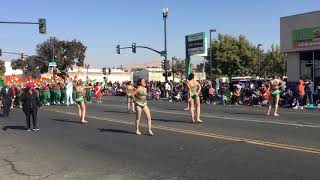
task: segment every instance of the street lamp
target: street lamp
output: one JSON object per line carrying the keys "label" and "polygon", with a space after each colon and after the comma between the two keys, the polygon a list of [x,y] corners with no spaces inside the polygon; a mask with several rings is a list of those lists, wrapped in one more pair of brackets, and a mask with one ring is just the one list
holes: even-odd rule
{"label": "street lamp", "polygon": [[164,46],[165,50],[165,81],[169,80],[168,79],[167,66],[168,66],[167,59],[167,41],[166,26],[166,22],[168,14],[168,8],[163,8],[162,11],[164,22],[164,44],[165,48]]}
{"label": "street lamp", "polygon": [[55,61],[55,49],[54,44],[55,46],[54,42],[55,44],[54,40],[55,42],[55,37],[53,34],[53,38],[52,49],[53,53],[52,51],[52,60]]}
{"label": "street lamp", "polygon": [[90,67],[90,65],[89,64],[85,64],[85,68],[87,69],[87,75],[86,78],[88,82],[88,70]]}
{"label": "street lamp", "polygon": [[260,79],[260,48],[262,45],[263,44],[258,44],[257,48],[258,50],[258,73],[257,74],[259,77]]}
{"label": "street lamp", "polygon": [[174,82],[174,61],[176,61],[176,57],[174,57],[176,56],[172,57],[172,71],[171,69],[172,73],[173,80]]}
{"label": "street lamp", "polygon": [[[54,63],[55,61],[55,35],[53,35],[52,50],[52,59]],[[54,76],[55,71],[55,67],[52,67],[52,77],[55,78],[55,74]]]}
{"label": "street lamp", "polygon": [[209,75],[211,75],[212,65],[212,50],[211,52],[212,47],[211,46],[212,42],[212,38],[211,34],[212,32],[216,32],[216,29],[210,28],[209,32],[210,31],[209,35],[210,33],[210,35],[209,39],[210,37],[209,42],[210,50],[209,55],[210,53],[209,65],[209,69],[210,67],[209,71]]}

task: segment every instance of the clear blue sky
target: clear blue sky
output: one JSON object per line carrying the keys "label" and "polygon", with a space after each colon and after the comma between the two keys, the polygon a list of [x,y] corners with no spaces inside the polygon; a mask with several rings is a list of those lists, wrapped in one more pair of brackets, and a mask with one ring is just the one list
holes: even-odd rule
{"label": "clear blue sky", "polygon": [[[160,59],[159,55],[147,50],[137,49],[137,53],[133,54],[131,50],[123,51],[119,56],[116,52],[115,47],[118,43],[122,46],[130,46],[133,41],[140,45],[147,45],[159,50],[163,50],[163,23],[161,9],[165,7],[169,7],[168,24],[168,56],[184,57],[184,35],[204,31],[208,32],[210,27],[216,28],[219,33],[228,34],[236,36],[243,34],[254,44],[262,43],[265,50],[273,43],[279,44],[280,17],[305,12],[319,10],[320,6],[319,0],[270,0],[266,1],[224,0],[110,0],[27,0],[0,0],[0,21],[12,20],[19,21],[37,21],[40,16],[47,19],[47,35],[38,34],[38,25],[18,25],[0,24],[0,47],[5,51],[23,51],[27,54],[33,54],[37,44],[54,35],[60,39],[70,40],[75,39],[80,40],[88,47],[86,62],[96,67],[109,66],[116,66],[150,61]],[[2,59],[11,60],[13,56],[4,55]]]}

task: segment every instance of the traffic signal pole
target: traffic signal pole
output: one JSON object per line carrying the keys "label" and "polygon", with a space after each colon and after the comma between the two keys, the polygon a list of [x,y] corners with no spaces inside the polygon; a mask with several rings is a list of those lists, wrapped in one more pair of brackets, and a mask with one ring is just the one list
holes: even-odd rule
{"label": "traffic signal pole", "polygon": [[39,26],[39,33],[44,34],[46,33],[46,19],[44,19],[40,18],[38,22],[27,22],[11,21],[0,21],[0,24],[38,24]]}
{"label": "traffic signal pole", "polygon": [[[148,49],[157,53],[161,55],[162,57],[164,54],[164,52],[156,50],[152,48],[145,46],[136,46],[136,48],[141,48]],[[132,47],[122,47],[122,48],[118,45],[116,46],[117,50],[120,49],[132,49]],[[119,52],[118,54],[120,54]]]}
{"label": "traffic signal pole", "polygon": [[[23,53],[11,52],[6,52],[4,51],[1,53],[6,54],[19,55],[23,57],[23,56],[30,57],[32,56],[28,55],[27,55]],[[37,57],[33,57],[33,58],[45,63],[49,63],[45,61],[44,60]]]}
{"label": "traffic signal pole", "polygon": [[[136,46],[136,43],[133,43],[131,47],[122,47],[121,49],[120,45],[117,45],[116,48],[117,53],[120,54],[120,50],[123,49],[132,49],[132,52],[135,53],[136,53],[136,48],[142,48],[150,50],[155,52],[159,54],[161,55],[159,56],[163,56],[166,57],[167,55],[166,51],[159,51],[149,47],[145,46]],[[165,69],[165,73],[163,73],[163,77],[164,75],[167,81],[168,76],[171,76],[171,73],[168,73],[168,67],[169,61],[167,60],[162,60],[161,64],[162,63],[163,63],[162,68]]]}

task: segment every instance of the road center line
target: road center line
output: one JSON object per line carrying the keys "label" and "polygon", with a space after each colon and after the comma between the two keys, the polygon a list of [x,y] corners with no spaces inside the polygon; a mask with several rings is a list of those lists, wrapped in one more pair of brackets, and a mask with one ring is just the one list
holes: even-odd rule
{"label": "road center line", "polygon": [[[202,117],[211,118],[223,119],[236,121],[251,122],[258,123],[273,124],[278,125],[293,126],[297,127],[316,128],[320,128],[320,125],[310,125],[306,124],[290,123],[276,121],[272,121],[266,120],[267,121],[262,120],[258,120],[248,119],[238,118],[225,116],[213,115],[204,114],[200,116]],[[170,110],[166,110],[166,111],[160,109],[154,108],[151,107],[150,110],[151,112],[155,112],[169,114],[179,115],[190,116],[190,114],[188,113],[174,111]],[[124,108],[125,106],[114,105],[100,104],[99,105],[99,106],[114,107],[120,108]]]}
{"label": "road center line", "polygon": [[[158,129],[166,131],[177,132],[186,134],[199,136],[206,137],[214,139],[220,139],[232,141],[241,142],[268,147],[270,147],[289,150],[307,153],[318,154],[320,155],[320,149],[293,145],[276,143],[265,141],[258,140],[239,137],[221,135],[217,134],[210,133],[184,129],[168,127],[164,126],[154,125],[153,127],[154,129]],[[134,125],[134,122],[130,122],[123,120],[108,118],[100,117],[89,115],[87,115],[88,118],[105,121],[123,124],[130,125]],[[76,116],[79,114],[75,113],[50,109],[44,109],[47,111],[55,112],[65,114]],[[142,123],[141,125],[145,127],[147,126],[146,124]]]}

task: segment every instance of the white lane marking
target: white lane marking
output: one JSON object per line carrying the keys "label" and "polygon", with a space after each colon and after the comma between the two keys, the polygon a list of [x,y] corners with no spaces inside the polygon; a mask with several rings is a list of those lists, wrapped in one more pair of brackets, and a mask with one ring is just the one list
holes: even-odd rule
{"label": "white lane marking", "polygon": [[[259,123],[272,124],[279,125],[294,126],[299,127],[316,128],[320,128],[320,125],[310,125],[306,124],[290,123],[275,121],[263,120],[259,120],[247,119],[231,117],[214,115],[203,114],[201,117],[211,118],[222,119],[238,121],[249,122]],[[160,109],[152,108],[151,107],[151,112],[156,112],[168,114],[181,115],[190,116],[190,114],[169,110],[164,111]],[[103,104],[99,104],[100,107],[100,105],[108,107],[112,107],[123,108],[127,106],[111,105]]]}
{"label": "white lane marking", "polygon": [[[310,113],[309,112],[305,112],[300,110],[296,110],[295,112],[283,111],[280,113],[286,114],[290,114],[305,115],[318,116],[320,119],[320,114],[318,113],[311,113],[314,111],[318,111],[316,110],[310,110],[309,109]],[[266,111],[268,110],[266,109],[261,109],[263,108],[259,109],[258,108],[256,109],[264,113]],[[226,109],[218,108],[216,109],[219,110],[224,110]],[[126,101],[120,101],[120,102],[125,103],[126,106]],[[108,102],[108,100],[104,99],[104,101]]]}

